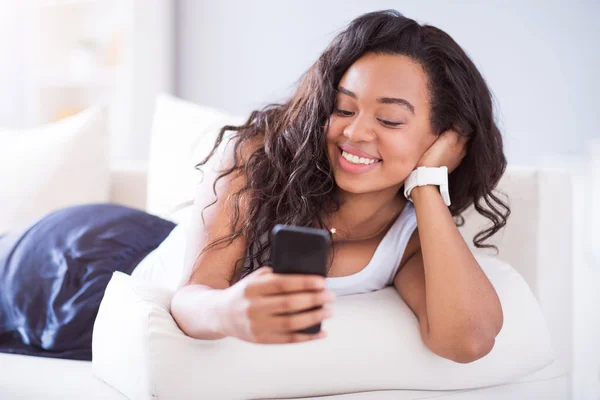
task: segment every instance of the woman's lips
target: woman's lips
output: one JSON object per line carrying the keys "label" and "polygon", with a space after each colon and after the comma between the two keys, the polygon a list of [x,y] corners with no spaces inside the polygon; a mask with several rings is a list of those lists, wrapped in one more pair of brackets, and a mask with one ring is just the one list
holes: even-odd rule
{"label": "woman's lips", "polygon": [[374,159],[379,160],[377,157],[373,156],[372,155],[354,147],[347,144],[342,144],[344,145],[339,146],[342,150],[353,155],[370,159]]}
{"label": "woman's lips", "polygon": [[346,172],[354,174],[358,174],[367,172],[377,167],[381,162],[380,160],[369,165],[363,164],[356,164],[352,163],[345,159],[342,155],[343,150],[339,147],[338,156],[338,163],[340,168]]}

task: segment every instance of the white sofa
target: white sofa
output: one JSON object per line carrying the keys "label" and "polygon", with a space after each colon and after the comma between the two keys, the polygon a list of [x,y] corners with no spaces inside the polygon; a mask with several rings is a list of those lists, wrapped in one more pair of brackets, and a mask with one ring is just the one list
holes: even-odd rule
{"label": "white sofa", "polygon": [[[506,260],[521,273],[539,302],[548,324],[555,353],[555,361],[547,367],[503,385],[478,389],[442,391],[405,390],[391,391],[377,391],[330,396],[326,399],[370,400],[395,398],[408,399],[420,399],[438,397],[453,399],[571,399],[572,331],[572,251],[571,198],[567,189],[572,179],[564,171],[510,167],[499,188],[509,196],[512,213],[507,227],[493,239],[500,249],[500,258]],[[59,360],[0,354],[0,398],[5,400],[20,399],[124,399],[128,398],[95,377],[90,362]],[[156,163],[151,151],[151,177],[145,164],[115,165],[110,172],[109,201],[159,213],[164,205],[155,195],[160,191],[169,191],[168,186],[157,186],[157,168],[169,171],[172,165]],[[467,223],[461,230],[468,242],[484,220],[469,211],[466,215]],[[160,146],[152,147],[156,153]],[[514,356],[527,357],[523,354]]]}
{"label": "white sofa", "polygon": [[[513,215],[502,239],[502,254],[522,273],[539,301],[548,322],[556,355],[556,361],[542,370],[522,378],[510,384],[488,388],[464,391],[433,392],[419,391],[401,391],[404,398],[425,398],[431,396],[442,396],[451,399],[570,399],[570,372],[572,338],[571,305],[571,272],[569,243],[570,221],[567,214],[570,207],[569,199],[558,195],[560,187],[570,178],[559,171],[544,171],[514,168],[510,168],[501,188],[511,197]],[[126,399],[126,397],[93,376],[91,362],[59,360],[0,354],[0,398],[7,400],[18,399]],[[144,167],[130,166],[113,170],[111,174],[111,201],[143,209],[145,205],[146,172]],[[353,395],[340,395],[339,399],[377,399],[400,398],[400,392],[380,391]],[[470,219],[464,230],[465,234],[472,233],[477,221]]]}

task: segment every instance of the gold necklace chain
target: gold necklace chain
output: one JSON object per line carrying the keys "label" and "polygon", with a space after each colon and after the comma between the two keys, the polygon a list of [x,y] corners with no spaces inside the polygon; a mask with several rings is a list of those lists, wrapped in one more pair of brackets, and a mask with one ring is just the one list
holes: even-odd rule
{"label": "gold necklace chain", "polygon": [[[373,238],[377,236],[382,232],[390,225],[395,221],[404,208],[403,206],[394,216],[391,220],[383,224],[383,226],[373,234],[364,237],[354,238],[349,238],[347,237],[343,240],[350,241],[354,241],[365,240]],[[338,229],[332,226],[329,230],[332,236],[333,237],[335,236],[334,235],[338,234]]]}

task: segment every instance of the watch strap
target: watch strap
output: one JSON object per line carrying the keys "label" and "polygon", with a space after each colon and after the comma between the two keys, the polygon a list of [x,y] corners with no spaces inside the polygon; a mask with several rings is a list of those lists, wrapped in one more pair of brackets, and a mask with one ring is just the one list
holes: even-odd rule
{"label": "watch strap", "polygon": [[404,196],[410,201],[412,201],[410,194],[413,189],[418,186],[433,185],[439,186],[440,193],[447,207],[451,204],[449,195],[448,182],[448,170],[446,166],[441,167],[419,167],[413,171],[411,173],[404,182]]}

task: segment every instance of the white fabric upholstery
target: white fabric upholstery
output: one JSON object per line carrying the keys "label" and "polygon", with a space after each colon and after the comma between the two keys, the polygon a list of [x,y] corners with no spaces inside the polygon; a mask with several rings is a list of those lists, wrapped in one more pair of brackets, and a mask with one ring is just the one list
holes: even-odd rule
{"label": "white fabric upholstery", "polygon": [[[5,400],[124,400],[128,398],[94,376],[91,362],[53,359],[4,354],[0,354],[0,399]],[[439,398],[454,400],[489,400],[524,399],[565,400],[569,382],[567,375],[547,374],[552,369],[552,365],[535,374],[510,384],[480,389],[438,392],[405,390],[381,391],[374,391],[314,398],[311,400],[407,400]],[[159,400],[156,396],[153,400]]]}
{"label": "white fabric upholstery", "polygon": [[105,109],[93,107],[67,119],[29,130],[17,131],[3,131],[0,152],[0,227],[0,234],[21,227],[50,212],[70,205],[108,201],[109,192],[109,172],[108,139]]}
{"label": "white fabric upholstery", "polygon": [[[509,263],[523,276],[539,302],[548,324],[556,354],[558,364],[566,371],[570,370],[572,363],[573,331],[572,313],[573,301],[572,283],[573,263],[572,231],[573,227],[572,177],[569,173],[559,170],[524,168],[510,167],[499,185],[499,191],[509,195],[509,202],[512,212],[506,227],[496,234],[489,242],[498,246],[499,252],[498,257]],[[460,229],[464,237],[475,254],[493,254],[492,250],[481,250],[473,247],[471,238],[483,227],[489,226],[489,222],[471,209],[465,213],[466,225]]]}
{"label": "white fabric upholstery", "polygon": [[[175,222],[182,222],[176,211],[193,201],[195,186],[204,175],[193,167],[209,153],[221,127],[228,124],[239,125],[245,122],[243,118],[232,116],[218,110],[184,101],[163,93],[157,99],[152,131],[147,187],[147,211]],[[203,170],[207,178],[220,163],[219,152]]]}
{"label": "white fabric upholstery", "polygon": [[113,388],[107,385],[93,375],[91,362],[45,358],[0,353],[0,400],[41,400],[126,400],[126,397]]}
{"label": "white fabric upholstery", "polygon": [[126,163],[119,163],[112,166],[110,173],[110,202],[123,205],[142,210],[146,210],[147,186],[147,182],[148,166],[146,162],[130,162]]}
{"label": "white fabric upholstery", "polygon": [[[171,291],[119,273],[115,274],[108,287],[95,325],[93,342],[94,370],[99,377],[131,398],[149,399],[153,396],[166,399],[209,398],[237,399],[301,397],[385,389],[448,390],[472,388],[506,383],[542,368],[552,361],[551,344],[544,318],[534,297],[522,277],[507,264],[495,258],[480,257],[479,262],[500,296],[504,312],[504,326],[491,353],[474,363],[458,364],[434,355],[423,343],[415,316],[392,287],[368,294],[339,297],[334,306],[334,318],[323,323],[330,336],[324,340],[293,345],[256,345],[230,338],[214,341],[193,340],[180,331],[169,313]],[[303,378],[289,380],[290,376]]]}
{"label": "white fabric upholstery", "polygon": [[168,289],[175,290],[184,285],[189,279],[189,271],[184,271],[184,258],[187,239],[187,235],[186,224],[182,223],[175,227],[156,249],[146,256],[136,267],[131,275],[136,278]]}

